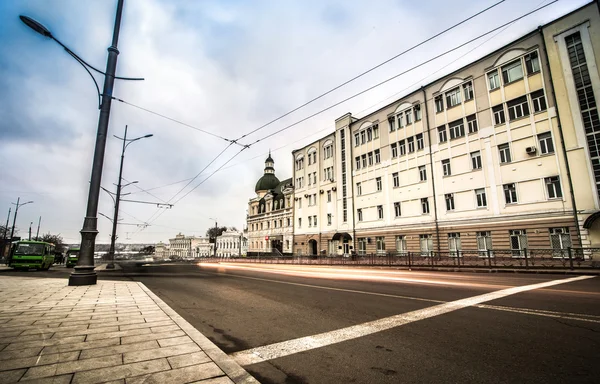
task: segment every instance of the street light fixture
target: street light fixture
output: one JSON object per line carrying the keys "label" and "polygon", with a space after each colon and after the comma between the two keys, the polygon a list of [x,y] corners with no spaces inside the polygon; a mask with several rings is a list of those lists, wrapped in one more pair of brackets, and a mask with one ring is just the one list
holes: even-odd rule
{"label": "street light fixture", "polygon": [[132,143],[141,139],[153,137],[153,134],[149,134],[139,137],[132,139],[127,139],[127,131],[128,127],[126,124],[123,138],[113,135],[115,137],[123,141],[122,151],[120,165],[115,202],[114,216],[112,230],[111,240],[109,252],[109,258],[108,263],[106,267],[108,269],[114,269],[114,253],[115,249],[116,235],[118,220],[118,216],[119,206],[121,194],[121,189],[127,186],[132,184],[136,184],[138,181],[129,182],[129,183],[123,186],[121,184],[122,180],[122,176],[124,156],[125,151],[128,146]]}
{"label": "street light fixture", "polygon": [[[64,48],[66,52],[78,61],[93,79],[98,93],[100,110],[90,183],[86,213],[81,231],[81,239],[80,254],[77,265],[69,278],[69,285],[74,286],[96,284],[97,276],[94,270],[94,258],[95,240],[98,233],[97,226],[97,216],[103,164],[114,83],[114,79],[135,80],[142,79],[122,78],[116,76],[117,59],[119,52],[117,48],[123,7],[123,0],[118,0],[111,46],[108,49],[108,58],[105,72],[100,71],[87,63],[62,43],[55,38],[49,30],[40,23],[26,16],[19,16],[23,23],[36,32],[55,41]],[[99,93],[99,87],[89,68],[104,75],[103,93]]]}
{"label": "street light fixture", "polygon": [[12,241],[14,234],[15,227],[17,215],[19,207],[32,203],[34,202],[32,201],[28,201],[24,203],[20,203],[20,197],[19,197],[16,204],[15,203],[11,203],[16,206],[13,220],[13,224],[12,226],[10,240],[8,241]]}

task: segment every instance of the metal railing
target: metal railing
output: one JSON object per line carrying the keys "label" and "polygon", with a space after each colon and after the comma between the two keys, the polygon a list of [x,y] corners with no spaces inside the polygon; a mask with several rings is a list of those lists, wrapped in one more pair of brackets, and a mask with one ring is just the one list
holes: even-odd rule
{"label": "metal railing", "polygon": [[202,260],[209,261],[247,262],[271,264],[329,265],[383,266],[428,269],[450,268],[455,269],[482,269],[497,270],[502,269],[571,270],[600,269],[600,248],[527,249],[529,248],[517,249],[467,250],[437,252],[433,251],[409,251],[343,255],[269,255],[228,258],[208,258]]}

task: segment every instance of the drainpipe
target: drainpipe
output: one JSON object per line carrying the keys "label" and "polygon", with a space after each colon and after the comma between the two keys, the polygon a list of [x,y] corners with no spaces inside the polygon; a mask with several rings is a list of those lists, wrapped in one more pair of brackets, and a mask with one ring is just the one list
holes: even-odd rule
{"label": "drainpipe", "polygon": [[354,182],[352,175],[353,175],[353,170],[352,166],[354,159],[353,153],[352,136],[352,132],[350,127],[351,125],[351,119],[348,125],[348,135],[347,140],[349,137],[350,146],[349,144],[350,159],[351,165],[348,167],[348,161],[346,161],[346,166],[350,169],[349,177],[346,178],[346,180],[350,180],[350,189],[352,192],[352,215],[353,237],[353,248],[350,254],[352,255],[353,252],[357,252],[356,231],[355,224],[356,226],[355,215],[355,195],[353,190]]}
{"label": "drainpipe", "polygon": [[[578,220],[576,202],[568,157],[564,136],[562,128],[558,105],[557,104],[556,94],[548,56],[547,49],[542,26],[538,27],[543,46],[546,64],[548,68],[549,81],[556,112],[558,129],[560,138],[562,152],[565,159],[565,165],[571,200],[573,218],[580,247],[583,246],[581,238],[581,233]],[[595,1],[598,5],[598,0]]]}
{"label": "drainpipe", "polygon": [[435,180],[433,170],[433,158],[431,146],[432,146],[431,135],[430,130],[429,117],[427,105],[427,98],[425,88],[421,87],[423,94],[424,98],[425,116],[427,128],[427,134],[429,145],[429,150],[430,166],[432,186],[433,195],[434,217],[435,228],[437,241],[436,241],[438,256],[441,252],[440,241],[440,237],[438,220],[437,207],[437,200],[436,195]]}

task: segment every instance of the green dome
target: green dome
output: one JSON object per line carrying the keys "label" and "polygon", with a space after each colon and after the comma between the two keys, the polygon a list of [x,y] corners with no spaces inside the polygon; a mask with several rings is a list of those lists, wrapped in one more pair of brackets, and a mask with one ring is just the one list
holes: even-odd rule
{"label": "green dome", "polygon": [[273,174],[269,173],[266,173],[259,179],[255,187],[255,192],[269,190],[276,188],[279,184],[280,182],[278,178]]}

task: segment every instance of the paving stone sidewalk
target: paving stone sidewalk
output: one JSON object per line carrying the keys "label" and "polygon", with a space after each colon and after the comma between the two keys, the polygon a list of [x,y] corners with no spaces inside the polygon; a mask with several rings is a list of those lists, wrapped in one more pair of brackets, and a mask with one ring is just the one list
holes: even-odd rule
{"label": "paving stone sidewalk", "polygon": [[69,287],[66,279],[12,277],[0,276],[0,383],[117,383],[193,383],[214,384],[237,383],[259,383],[252,376],[168,306],[141,283],[116,281],[100,281],[94,286]]}

